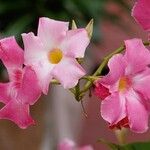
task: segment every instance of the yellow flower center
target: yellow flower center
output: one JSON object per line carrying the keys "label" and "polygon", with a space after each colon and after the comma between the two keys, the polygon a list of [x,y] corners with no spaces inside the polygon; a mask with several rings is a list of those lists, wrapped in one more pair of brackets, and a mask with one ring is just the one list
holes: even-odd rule
{"label": "yellow flower center", "polygon": [[129,83],[129,79],[126,77],[122,77],[119,81],[119,87],[118,87],[120,91],[124,91],[127,87],[128,89]]}
{"label": "yellow flower center", "polygon": [[61,60],[63,56],[63,54],[61,50],[57,48],[56,48],[52,50],[48,53],[48,58],[50,62],[50,63],[54,64],[58,64]]}

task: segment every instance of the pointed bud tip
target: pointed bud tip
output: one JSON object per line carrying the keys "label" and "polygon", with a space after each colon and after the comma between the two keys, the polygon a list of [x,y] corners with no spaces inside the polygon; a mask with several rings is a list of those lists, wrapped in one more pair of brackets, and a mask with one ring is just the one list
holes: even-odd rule
{"label": "pointed bud tip", "polygon": [[93,27],[94,19],[91,19],[87,25],[86,28],[85,28],[88,34],[89,38],[91,38],[93,33]]}
{"label": "pointed bud tip", "polygon": [[72,29],[77,29],[77,26],[74,20],[72,20]]}

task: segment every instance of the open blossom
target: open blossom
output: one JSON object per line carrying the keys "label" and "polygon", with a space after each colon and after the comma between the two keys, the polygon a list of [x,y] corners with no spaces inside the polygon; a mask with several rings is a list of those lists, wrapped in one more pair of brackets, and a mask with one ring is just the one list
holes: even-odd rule
{"label": "open blossom", "polygon": [[132,11],[132,15],[135,19],[144,29],[145,30],[146,30],[150,31],[150,0],[137,0],[137,1],[134,6]]}
{"label": "open blossom", "polygon": [[10,120],[14,122],[21,128],[26,128],[30,125],[34,124],[34,121],[30,115],[29,108],[29,106],[34,104],[37,100],[41,94],[41,90],[40,90],[35,72],[30,68],[32,67],[23,67],[24,60],[23,51],[18,45],[14,37],[11,37],[0,40],[0,57],[3,63],[7,69],[10,81],[7,83],[0,83],[0,102],[4,103],[4,107],[0,110],[0,119],[6,119]]}
{"label": "open blossom", "polygon": [[[150,100],[149,102],[150,96],[150,69],[148,65],[150,64],[150,53],[143,44],[141,39],[133,39],[131,40],[126,40],[125,43],[126,49],[125,54],[116,54],[109,60],[108,65],[109,69],[109,73],[97,82],[96,84],[100,84],[102,86],[97,86],[97,93],[100,98],[102,95],[101,113],[102,117],[110,124],[110,129],[115,127],[119,128],[124,127],[129,127],[132,131],[137,132],[145,132],[148,128],[148,117],[150,109]],[[106,91],[105,95],[100,92],[98,93],[99,90]]]}
{"label": "open blossom", "polygon": [[76,144],[72,141],[68,139],[63,140],[60,144],[59,143],[58,150],[95,150],[90,146],[86,146],[80,147],[80,148],[76,146]]}
{"label": "open blossom", "polygon": [[85,75],[85,71],[77,61],[76,58],[80,58],[84,57],[84,54],[85,50],[89,43],[89,38],[87,33],[85,29],[80,29],[68,30],[68,22],[66,22],[58,21],[43,17],[39,19],[39,23],[37,36],[36,37],[33,33],[23,34],[22,33],[25,50],[25,64],[28,65],[32,66],[36,73],[42,90],[45,94],[47,94],[50,81],[54,78],[58,80],[63,86],[65,88],[71,88],[75,86],[80,78]]}

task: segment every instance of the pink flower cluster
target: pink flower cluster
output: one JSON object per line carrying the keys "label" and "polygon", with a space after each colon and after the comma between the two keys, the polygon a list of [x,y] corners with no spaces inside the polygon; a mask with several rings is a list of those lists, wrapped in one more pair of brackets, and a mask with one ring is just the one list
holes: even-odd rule
{"label": "pink flower cluster", "polygon": [[10,120],[14,122],[21,128],[26,128],[30,125],[34,124],[34,121],[30,115],[29,109],[30,105],[32,105],[38,100],[42,93],[47,94],[50,81],[53,79],[57,79],[63,86],[65,88],[71,88],[75,86],[80,78],[85,75],[85,71],[77,61],[76,58],[80,58],[84,57],[85,50],[89,43],[89,38],[86,29],[83,28],[81,29],[68,30],[68,22],[58,21],[43,17],[39,19],[39,23],[37,37],[32,32],[27,34],[22,34],[24,46],[24,51],[19,46],[16,41],[14,37],[11,37],[0,40],[0,58],[7,69],[9,77],[9,83],[0,83],[0,102],[4,103],[4,107],[0,111],[0,119],[6,119]]}
{"label": "pink flower cluster", "polygon": [[[133,39],[125,41],[125,54],[117,54],[112,57],[108,62],[109,72],[107,75],[95,82],[95,94],[102,100],[101,107],[101,114],[104,120],[108,122],[111,129],[115,128],[120,129],[123,127],[130,128],[132,131],[140,133],[147,131],[148,127],[148,120],[150,112],[150,71],[150,53],[148,49],[143,45],[142,39]],[[145,30],[150,31],[150,0],[137,0],[132,11],[132,15],[135,19]]]}
{"label": "pink flower cluster", "polygon": [[[63,87],[67,89],[72,88],[77,85],[79,79],[85,75],[85,71],[79,63],[78,64],[77,58],[83,58],[86,49],[90,41],[90,38],[86,29],[85,28],[68,30],[69,23],[67,22],[58,21],[43,17],[39,19],[39,23],[37,35],[31,32],[22,34],[24,50],[18,45],[14,37],[10,37],[0,40],[0,58],[7,69],[9,77],[9,83],[0,83],[0,100],[4,105],[0,110],[0,119],[7,119],[13,121],[21,128],[25,128],[35,123],[30,114],[30,105],[32,105],[38,100],[42,93],[47,94],[51,80],[55,79],[59,81]],[[116,54],[108,61],[109,73],[101,79],[95,82],[95,93],[99,98],[103,100],[101,106],[101,115],[109,124],[111,129],[118,128],[127,127],[136,132],[145,132],[148,128],[148,120],[150,112],[150,52],[143,44],[142,39],[125,40],[125,54]],[[136,20],[146,31],[150,31],[150,0],[137,0],[131,14]],[[68,141],[61,145],[60,146],[59,150],[70,150],[74,149],[83,150],[92,150],[92,147],[76,148],[75,144]]]}

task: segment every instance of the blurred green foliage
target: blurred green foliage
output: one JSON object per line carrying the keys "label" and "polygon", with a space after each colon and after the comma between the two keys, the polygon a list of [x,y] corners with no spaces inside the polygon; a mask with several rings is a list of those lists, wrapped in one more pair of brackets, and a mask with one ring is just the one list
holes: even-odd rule
{"label": "blurred green foliage", "polygon": [[114,143],[109,142],[103,139],[99,139],[98,142],[99,142],[106,145],[111,150],[150,150],[150,141],[141,142],[137,142],[126,144],[119,145]]}
{"label": "blurred green foliage", "polygon": [[110,1],[113,1],[128,10],[128,5],[122,0],[12,0],[0,0],[0,27],[1,35],[4,36],[16,35],[15,36],[19,37],[22,32],[36,31],[37,26],[39,17],[44,16],[59,20],[70,21],[73,19],[80,25],[78,26],[83,26],[88,23],[88,21],[92,18],[94,19],[95,23],[94,22],[95,28],[94,26],[95,31],[94,38],[98,40],[100,33],[96,31],[99,27],[100,21],[103,19],[108,19],[114,21],[118,19],[118,17],[106,11],[105,8],[106,3]]}

